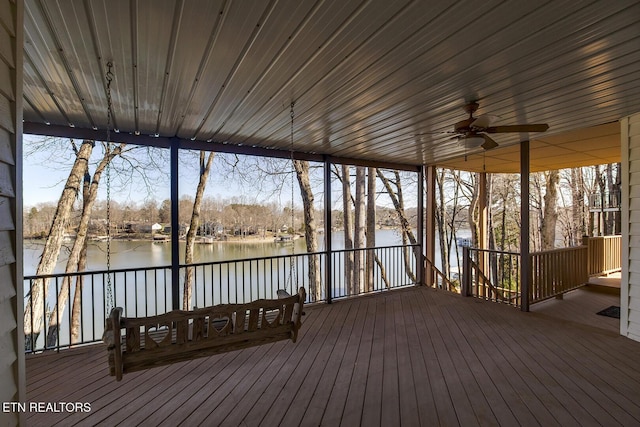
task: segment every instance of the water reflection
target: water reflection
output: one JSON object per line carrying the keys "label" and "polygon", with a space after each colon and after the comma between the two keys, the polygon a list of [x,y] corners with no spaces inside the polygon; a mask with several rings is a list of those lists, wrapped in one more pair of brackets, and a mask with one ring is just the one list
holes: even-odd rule
{"label": "water reflection", "polygon": [[[215,242],[211,244],[195,244],[195,263],[266,257],[273,256],[306,253],[306,247],[304,239],[300,238],[294,241],[294,248],[289,244],[270,242],[253,242],[249,240],[241,242]],[[116,269],[149,267],[171,265],[171,244],[167,242],[112,240],[110,247],[111,268]],[[24,246],[24,275],[29,276],[35,273],[44,245],[44,240],[26,240]],[[89,242],[87,270],[93,271],[106,269],[106,242]],[[378,246],[388,246],[401,244],[402,240],[398,232],[394,230],[377,230],[376,235],[376,242]],[[332,249],[337,250],[344,248],[343,232],[335,232],[332,236]],[[63,248],[60,258],[54,272],[59,273],[64,272],[68,252]],[[180,262],[184,264],[184,255],[185,243],[180,241]],[[324,250],[324,244],[320,235],[319,250]]]}

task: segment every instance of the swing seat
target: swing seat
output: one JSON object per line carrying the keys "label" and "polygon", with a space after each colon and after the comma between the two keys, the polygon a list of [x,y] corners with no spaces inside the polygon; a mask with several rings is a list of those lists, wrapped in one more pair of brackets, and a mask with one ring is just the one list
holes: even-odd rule
{"label": "swing seat", "polygon": [[295,343],[300,327],[306,293],[302,286],[296,295],[278,293],[279,299],[262,299],[243,304],[226,304],[195,309],[191,311],[176,310],[160,315],[138,318],[123,317],[123,309],[119,307],[114,308],[107,319],[103,342],[107,345],[109,372],[118,382],[127,373],[237,350],[273,342],[290,339]]}

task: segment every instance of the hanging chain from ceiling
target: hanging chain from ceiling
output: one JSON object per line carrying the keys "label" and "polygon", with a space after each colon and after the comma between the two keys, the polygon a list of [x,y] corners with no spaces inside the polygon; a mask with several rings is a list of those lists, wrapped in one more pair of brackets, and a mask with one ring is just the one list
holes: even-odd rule
{"label": "hanging chain from ceiling", "polygon": [[[111,159],[109,159],[106,168],[106,175],[107,179],[106,188],[106,218],[107,228],[106,267],[107,271],[106,302],[106,310],[107,316],[110,312],[115,306],[114,295],[112,287],[111,276],[111,227],[110,208],[111,196],[110,192],[111,182]],[[106,132],[107,140],[106,155],[111,156],[112,145],[111,142],[111,129],[113,118],[113,108],[111,92],[111,84],[114,78],[113,71],[113,66],[112,62],[107,62],[108,69],[106,75],[107,86],[106,87],[107,102],[108,106],[107,111],[107,123]]]}

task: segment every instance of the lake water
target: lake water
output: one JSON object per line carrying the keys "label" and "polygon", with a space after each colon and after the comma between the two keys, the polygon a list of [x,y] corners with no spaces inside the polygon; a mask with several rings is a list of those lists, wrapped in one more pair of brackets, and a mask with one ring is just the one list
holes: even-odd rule
{"label": "lake water", "polygon": [[[150,267],[171,265],[171,244],[166,242],[112,240],[110,247],[111,268],[116,269]],[[218,242],[211,244],[195,244],[195,262],[206,262],[265,257],[291,254],[291,246],[273,242]],[[44,240],[26,240],[24,246],[24,275],[29,276],[35,273],[44,245]],[[106,269],[106,242],[89,242],[88,251],[88,270],[101,270]],[[390,246],[402,244],[401,234],[394,230],[376,230],[376,246]],[[344,248],[344,238],[342,232],[333,232],[332,237],[332,248],[336,250]],[[71,245],[69,241],[69,248],[63,248],[55,272],[59,273],[64,271],[68,251]],[[306,252],[305,240],[300,238],[294,241],[295,253],[302,253]],[[180,242],[180,260],[184,263],[184,242]],[[320,250],[324,249],[324,236],[319,235]]]}

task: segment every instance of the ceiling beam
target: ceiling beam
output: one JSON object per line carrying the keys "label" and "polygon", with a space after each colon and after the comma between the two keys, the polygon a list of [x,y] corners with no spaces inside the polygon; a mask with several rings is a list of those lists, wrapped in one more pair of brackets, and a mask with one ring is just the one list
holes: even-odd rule
{"label": "ceiling beam", "polygon": [[[313,153],[275,149],[270,149],[253,145],[240,145],[228,143],[185,139],[179,138],[179,149],[198,150],[276,158],[282,158],[320,162],[328,161],[335,164],[345,164],[369,167],[416,172],[420,171],[421,165],[406,164],[344,157],[337,157]],[[172,137],[157,137],[149,135],[137,135],[121,132],[117,133],[113,131],[108,135],[106,131],[56,125],[49,125],[33,122],[24,122],[24,133],[28,134],[55,137],[107,141],[147,146],[170,149]]]}

